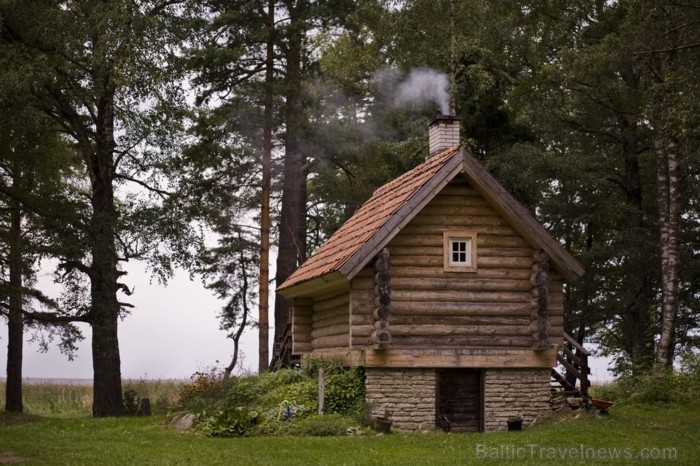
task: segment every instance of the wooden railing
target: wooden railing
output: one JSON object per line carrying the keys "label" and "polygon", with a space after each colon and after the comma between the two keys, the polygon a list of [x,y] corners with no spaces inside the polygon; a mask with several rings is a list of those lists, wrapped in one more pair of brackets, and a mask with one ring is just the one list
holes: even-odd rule
{"label": "wooden railing", "polygon": [[565,369],[565,375],[563,375],[555,368],[552,369],[552,378],[562,386],[566,395],[588,397],[588,390],[590,386],[589,376],[591,371],[588,362],[589,351],[587,350],[568,334],[564,332],[564,343],[557,354],[557,362]]}
{"label": "wooden railing", "polygon": [[280,368],[286,368],[300,365],[300,357],[292,354],[292,328],[291,317],[290,317],[280,338],[275,341],[273,348],[273,355],[270,367],[273,371]]}

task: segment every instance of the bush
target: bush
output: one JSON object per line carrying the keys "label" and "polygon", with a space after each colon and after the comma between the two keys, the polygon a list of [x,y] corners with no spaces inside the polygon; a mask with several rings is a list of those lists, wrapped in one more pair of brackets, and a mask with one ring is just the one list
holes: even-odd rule
{"label": "bush", "polygon": [[692,352],[681,355],[680,369],[676,371],[669,369],[657,369],[653,372],[631,376],[625,375],[620,377],[610,384],[596,387],[592,390],[593,397],[618,401],[625,401],[635,403],[655,404],[684,403],[698,399],[700,395],[700,354]]}
{"label": "bush", "polygon": [[195,372],[190,378],[190,383],[182,386],[179,390],[177,407],[181,410],[189,410],[195,412],[200,412],[206,409],[219,408],[223,408],[226,392],[231,383],[231,380],[225,381],[222,372],[214,367],[208,370]]}
{"label": "bush", "polygon": [[[325,371],[325,414],[359,415],[363,412],[364,390],[364,376],[361,369],[344,369],[339,363],[318,360],[302,369],[283,369],[275,372],[232,378],[225,385],[216,371],[198,372],[192,378],[192,382],[181,390],[180,408],[198,414],[198,423],[201,431],[213,436],[236,435],[246,435],[250,432],[268,435],[327,435],[331,431],[344,433],[347,426],[358,423],[343,421],[344,428],[340,429],[337,418],[325,416],[323,420],[318,421],[322,427],[317,427],[312,421],[310,425],[301,422],[308,418],[314,418],[318,410],[318,371],[322,366]],[[248,425],[242,419],[243,413],[255,413],[255,423]]]}
{"label": "bush", "polygon": [[123,397],[123,413],[126,415],[135,415],[138,413],[139,409],[140,398],[135,390],[131,388],[124,390]]}
{"label": "bush", "polygon": [[218,411],[210,415],[206,411],[200,414],[197,424],[197,429],[209,436],[214,437],[227,437],[242,436],[248,433],[250,429],[263,420],[262,416],[256,411],[240,407],[228,409],[224,411]]}
{"label": "bush", "polygon": [[353,368],[342,372],[331,374],[326,377],[325,384],[325,394],[324,407],[326,413],[351,414],[359,414],[362,410],[365,396],[364,375],[361,368]]}

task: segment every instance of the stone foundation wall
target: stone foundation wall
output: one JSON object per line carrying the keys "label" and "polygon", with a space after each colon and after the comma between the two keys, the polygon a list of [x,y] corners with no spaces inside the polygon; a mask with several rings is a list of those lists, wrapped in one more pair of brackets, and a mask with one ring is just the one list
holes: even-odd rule
{"label": "stone foundation wall", "polygon": [[436,392],[436,371],[432,369],[385,369],[365,368],[366,400],[372,407],[373,416],[382,417],[387,409],[393,413],[393,428],[409,431],[428,429],[435,427]]}
{"label": "stone foundation wall", "polygon": [[536,419],[551,412],[550,403],[550,369],[486,369],[484,376],[484,420],[485,430],[506,430],[508,419],[517,416],[521,417],[524,425],[529,425]]}

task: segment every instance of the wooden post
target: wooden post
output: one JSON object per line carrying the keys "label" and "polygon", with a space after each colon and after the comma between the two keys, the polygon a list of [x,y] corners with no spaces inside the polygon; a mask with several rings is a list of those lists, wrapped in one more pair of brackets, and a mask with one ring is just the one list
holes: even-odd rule
{"label": "wooden post", "polygon": [[391,315],[391,298],[390,255],[388,249],[384,248],[377,256],[374,265],[375,274],[374,277],[375,285],[374,289],[375,297],[375,308],[374,313],[375,321],[374,326],[375,330],[372,333],[371,340],[375,349],[388,349],[391,341],[391,335],[389,329],[389,319]]}
{"label": "wooden post", "polygon": [[319,368],[318,391],[318,415],[321,416],[324,414],[325,390],[325,372],[324,368]]}
{"label": "wooden post", "polygon": [[549,303],[549,287],[551,280],[549,273],[549,256],[542,250],[536,250],[533,255],[533,261],[532,272],[530,280],[532,286],[531,315],[531,320],[530,329],[532,333],[533,342],[532,347],[535,350],[545,350],[550,349],[551,345],[549,341],[549,332],[551,325],[549,321],[548,309]]}

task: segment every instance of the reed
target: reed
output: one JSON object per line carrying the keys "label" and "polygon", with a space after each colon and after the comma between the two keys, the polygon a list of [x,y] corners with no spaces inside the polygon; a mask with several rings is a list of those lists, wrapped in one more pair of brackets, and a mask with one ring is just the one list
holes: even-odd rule
{"label": "reed", "polygon": [[[60,417],[90,416],[92,411],[92,385],[52,382],[48,381],[39,383],[24,383],[23,388],[23,404],[25,413],[43,416]],[[138,379],[138,380],[123,380],[123,390],[127,398],[131,397],[136,399],[149,398],[154,412],[158,414],[166,414],[170,408],[177,402],[179,390],[187,382],[179,380],[152,380]],[[0,380],[0,410],[4,407],[5,399],[5,382]]]}

